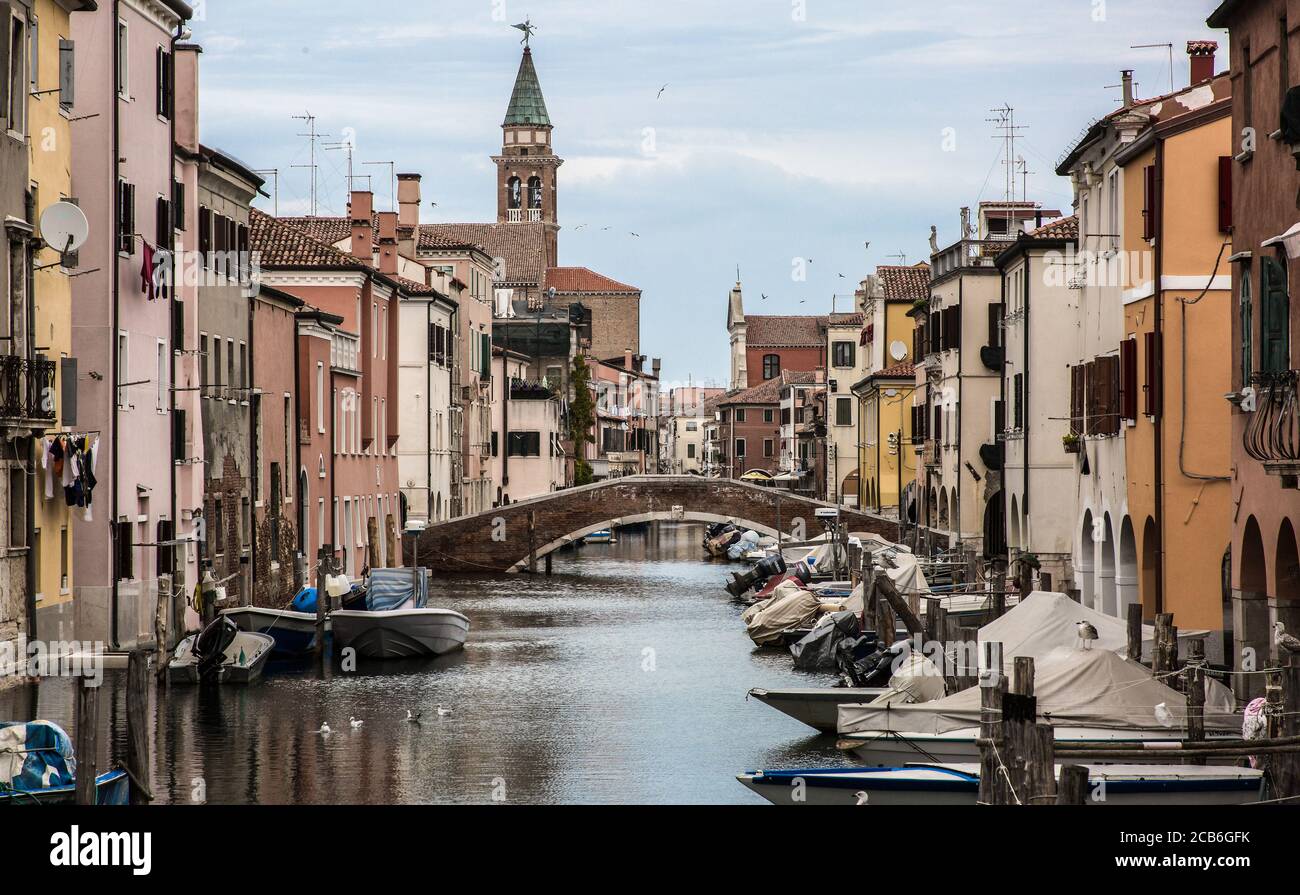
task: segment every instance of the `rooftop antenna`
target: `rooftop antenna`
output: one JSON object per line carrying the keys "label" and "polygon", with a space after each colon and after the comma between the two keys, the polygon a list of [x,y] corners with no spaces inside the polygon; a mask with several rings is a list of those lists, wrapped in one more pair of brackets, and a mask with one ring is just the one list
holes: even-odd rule
{"label": "rooftop antenna", "polygon": [[1022,157],[1017,157],[1016,163],[1022,178],[1022,199],[1028,202],[1027,187],[1027,180],[1028,176],[1038,173],[1028,169],[1027,161]]}
{"label": "rooftop antenna", "polygon": [[270,176],[273,183],[273,216],[278,217],[279,208],[278,207],[279,181],[279,169],[261,169],[252,172],[260,176]]}
{"label": "rooftop antenna", "polygon": [[355,143],[348,139],[338,142],[326,144],[322,144],[322,148],[326,150],[340,150],[344,151],[347,159],[347,189],[349,193],[352,189],[354,177],[354,167],[353,162],[355,150]]}
{"label": "rooftop antenna", "polygon": [[1001,139],[1004,145],[1002,162],[1006,175],[1004,198],[1008,204],[1015,202],[1014,193],[1016,166],[1015,142],[1019,132],[1026,128],[1015,124],[1015,109],[1008,103],[1001,107],[990,110],[996,117],[985,120],[995,125],[993,139]]}
{"label": "rooftop antenna", "polygon": [[1170,43],[1159,43],[1135,45],[1130,46],[1131,49],[1167,48],[1169,57],[1170,86],[1169,91],[1170,93],[1174,92],[1174,45],[1171,41]]}
{"label": "rooftop antenna", "polygon": [[907,266],[907,257],[905,253],[900,251],[900,252],[885,256],[890,259],[899,259],[899,266]]}
{"label": "rooftop antenna", "polygon": [[396,184],[396,170],[395,161],[378,161],[374,162],[363,162],[362,164],[366,166],[377,166],[386,165],[390,167],[390,211],[397,211],[396,196],[397,187]]}
{"label": "rooftop antenna", "polygon": [[318,133],[316,129],[316,117],[308,111],[304,114],[292,116],[293,119],[307,121],[308,133],[301,133],[297,136],[309,138],[310,146],[310,163],[306,165],[292,165],[296,168],[309,168],[311,172],[310,179],[310,212],[312,217],[317,216],[317,181],[318,171],[316,161],[316,146],[319,139],[330,135]]}

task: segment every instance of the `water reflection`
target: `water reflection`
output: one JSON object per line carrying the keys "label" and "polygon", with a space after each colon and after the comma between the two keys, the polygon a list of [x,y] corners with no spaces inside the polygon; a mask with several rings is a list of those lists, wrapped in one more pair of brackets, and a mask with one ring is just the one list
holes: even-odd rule
{"label": "water reflection", "polygon": [[[354,675],[299,665],[273,664],[262,683],[246,689],[175,687],[156,696],[153,787],[162,802],[273,803],[472,803],[492,801],[494,790],[522,803],[704,803],[760,801],[735,782],[734,773],[751,768],[842,764],[833,737],[809,737],[807,727],[744,697],[750,687],[829,685],[830,676],[795,673],[785,652],[752,648],[722,587],[728,567],[701,561],[699,526],[660,524],[643,531],[622,532],[618,544],[591,545],[555,556],[553,577],[507,576],[439,580],[435,600],[468,615],[474,624],[464,652],[430,661],[363,664]],[[0,693],[0,717],[53,719],[72,732],[73,684],[53,679],[35,688]],[[103,754],[125,755],[125,698],[120,674],[108,673],[100,714],[113,728]],[[406,722],[407,709],[423,714],[419,725]],[[323,722],[334,731],[329,737],[316,733]],[[349,725],[351,715],[364,721],[358,730]],[[439,718],[438,704],[453,712]]]}

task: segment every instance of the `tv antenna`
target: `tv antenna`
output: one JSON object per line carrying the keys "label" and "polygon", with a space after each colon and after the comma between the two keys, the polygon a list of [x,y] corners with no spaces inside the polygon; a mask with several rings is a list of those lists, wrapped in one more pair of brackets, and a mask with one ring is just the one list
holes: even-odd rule
{"label": "tv antenna", "polygon": [[310,163],[306,165],[293,165],[292,168],[310,168],[310,212],[312,217],[316,217],[318,205],[317,200],[318,196],[317,189],[318,167],[316,163],[316,148],[318,140],[329,135],[316,132],[316,117],[308,111],[304,114],[292,116],[295,120],[304,120],[307,124],[308,132],[298,134],[299,137],[305,137],[309,139],[310,149]]}
{"label": "tv antenna", "polygon": [[375,162],[363,162],[363,166],[380,166],[387,165],[390,169],[390,210],[397,211],[396,196],[397,187],[396,184],[396,168],[395,161],[377,161]]}
{"label": "tv antenna", "polygon": [[1170,42],[1168,43],[1158,43],[1135,45],[1131,45],[1129,49],[1140,49],[1165,48],[1168,50],[1169,62],[1169,79],[1170,83],[1169,90],[1172,94],[1174,90],[1174,44]]}
{"label": "tv antenna", "polygon": [[1001,107],[990,110],[996,117],[985,120],[994,125],[994,139],[1001,139],[1004,145],[1002,162],[1006,175],[1004,197],[1008,204],[1015,202],[1015,189],[1016,161],[1015,143],[1020,131],[1025,130],[1024,126],[1015,124],[1015,109],[1008,103]]}
{"label": "tv antenna", "polygon": [[272,179],[273,187],[273,216],[278,217],[279,172],[279,169],[260,169],[252,172],[260,176],[268,176]]}

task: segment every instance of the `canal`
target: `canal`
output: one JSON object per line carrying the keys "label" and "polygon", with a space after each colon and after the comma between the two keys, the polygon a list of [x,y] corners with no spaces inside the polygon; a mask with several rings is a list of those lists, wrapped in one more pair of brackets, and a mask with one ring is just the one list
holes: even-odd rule
{"label": "canal", "polygon": [[[365,663],[354,674],[299,665],[272,665],[263,681],[249,688],[174,687],[154,705],[154,787],[161,802],[430,804],[437,803],[762,803],[734,780],[735,773],[752,768],[825,766],[845,763],[833,741],[745,696],[750,687],[831,685],[832,675],[796,673],[785,650],[755,649],[743,632],[739,608],[721,588],[731,567],[702,561],[700,526],[665,523],[622,533],[617,544],[591,545],[555,555],[554,575],[449,579],[437,583],[430,602],[460,610],[474,625],[463,652],[418,663]],[[53,719],[73,734],[73,681],[52,678],[35,687],[0,693],[0,719]],[[125,755],[124,675],[108,672],[100,711],[113,733],[103,752]],[[422,714],[419,725],[406,722],[407,709]],[[317,732],[324,722],[334,731],[326,737]]]}

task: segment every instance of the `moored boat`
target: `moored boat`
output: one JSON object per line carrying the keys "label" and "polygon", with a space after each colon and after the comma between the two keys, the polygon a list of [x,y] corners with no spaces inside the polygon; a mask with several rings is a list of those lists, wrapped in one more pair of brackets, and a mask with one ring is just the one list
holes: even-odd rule
{"label": "moored boat", "polygon": [[[738,781],[773,804],[854,805],[976,805],[978,800],[979,764],[959,763],[873,768],[838,768],[748,772],[737,776]],[[1088,765],[1090,792],[1086,805],[1234,805],[1260,801],[1264,772],[1249,768],[1166,765]]]}
{"label": "moored boat", "polygon": [[[70,804],[75,802],[77,764],[71,739],[59,725],[49,721],[38,720],[27,722],[0,722],[0,805],[47,804]],[[128,804],[130,799],[130,777],[124,769],[116,768],[96,776],[96,804]]]}
{"label": "moored boat", "polygon": [[187,637],[181,641],[168,665],[167,678],[170,683],[189,683],[212,682],[226,684],[249,684],[259,679],[274,646],[274,640],[270,635],[240,630],[234,621],[226,616],[220,616],[198,634]]}
{"label": "moored boat", "polygon": [[749,691],[749,696],[797,720],[822,733],[836,734],[839,705],[868,703],[886,693],[890,692],[888,688],[850,688],[822,687],[818,688],[796,688],[776,689],[754,688]]}
{"label": "moored boat", "polygon": [[314,613],[249,606],[244,606],[225,610],[220,613],[235,622],[241,630],[268,635],[274,640],[273,651],[278,654],[298,655],[311,651],[316,645],[316,617]]}
{"label": "moored boat", "polygon": [[375,659],[393,659],[441,655],[461,648],[468,634],[471,620],[455,610],[427,607],[429,573],[428,569],[377,569],[372,571],[366,587],[364,607],[335,610],[330,616],[335,647],[340,650],[351,648],[363,657]]}

